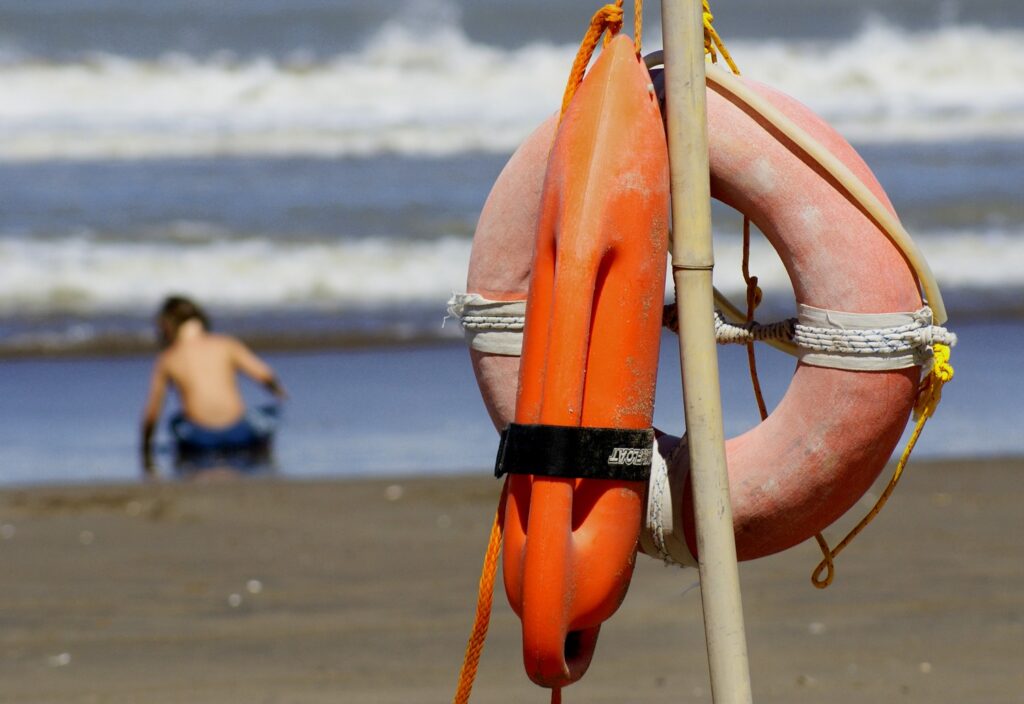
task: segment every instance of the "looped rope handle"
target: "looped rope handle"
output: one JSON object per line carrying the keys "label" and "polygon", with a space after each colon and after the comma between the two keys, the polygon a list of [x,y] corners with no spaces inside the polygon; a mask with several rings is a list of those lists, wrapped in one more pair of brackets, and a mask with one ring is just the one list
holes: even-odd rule
{"label": "looped rope handle", "polygon": [[[599,41],[604,34],[603,46],[607,46],[610,41],[621,29],[623,22],[623,0],[617,0],[612,4],[608,4],[599,9],[593,16],[573,63],[563,96],[559,119],[564,115],[584,75]],[[739,70],[724,42],[713,26],[714,17],[710,9],[709,0],[702,0],[702,16],[704,31],[704,48],[713,63],[717,63],[719,53],[734,74],[741,75]],[[634,47],[637,58],[641,57],[643,22],[643,0],[634,0]]]}
{"label": "looped rope handle", "polygon": [[[623,7],[624,0],[617,0],[614,4],[606,4],[594,14],[572,65],[563,96],[559,119],[564,115],[583,78],[599,40],[604,35],[603,46],[607,46],[610,41],[622,28],[624,12]],[[642,43],[642,14],[643,0],[634,0],[634,47],[636,55],[640,58]]]}

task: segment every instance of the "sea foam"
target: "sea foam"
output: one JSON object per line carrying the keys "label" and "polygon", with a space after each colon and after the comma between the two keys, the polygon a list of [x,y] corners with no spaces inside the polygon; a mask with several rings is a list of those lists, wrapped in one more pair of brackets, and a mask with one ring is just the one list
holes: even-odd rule
{"label": "sea foam", "polygon": [[[471,41],[456,24],[420,35],[398,21],[386,24],[364,44],[323,59],[297,52],[287,59],[241,58],[227,52],[200,57],[169,53],[157,59],[134,59],[94,53],[72,63],[10,57],[0,63],[0,160],[107,159],[233,155],[300,155],[326,157],[381,154],[444,155],[475,151],[508,152],[557,107],[575,46],[537,43],[510,49]],[[855,142],[1024,137],[1024,95],[1019,88],[1024,69],[1024,30],[955,25],[908,33],[881,21],[873,21],[854,36],[838,41],[736,40],[729,45],[745,74],[781,89],[808,104]]]}
{"label": "sea foam", "polygon": [[[184,292],[218,308],[238,311],[303,310],[343,311],[392,308],[409,305],[442,308],[452,292],[464,290],[471,243],[467,238],[450,236],[434,240],[386,238],[310,242],[275,241],[259,237],[193,242],[136,242],[84,235],[40,239],[0,238],[0,315],[16,317],[67,314],[86,318],[119,313],[147,315],[166,294]],[[952,307],[977,307],[960,294],[967,291],[978,304],[1016,302],[1019,308],[1024,285],[1024,231],[990,230],[948,230],[915,234]],[[774,309],[787,310],[792,296],[789,278],[776,254],[762,238],[754,238],[751,266]],[[717,235],[715,285],[734,300],[742,301],[744,288],[740,274],[741,246],[736,236]]]}

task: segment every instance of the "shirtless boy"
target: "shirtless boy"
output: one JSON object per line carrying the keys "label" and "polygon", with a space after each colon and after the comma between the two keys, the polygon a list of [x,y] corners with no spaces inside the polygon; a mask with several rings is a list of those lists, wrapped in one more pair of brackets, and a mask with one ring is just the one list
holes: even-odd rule
{"label": "shirtless boy", "polygon": [[219,445],[234,447],[268,440],[267,427],[247,411],[237,384],[237,372],[243,373],[260,383],[277,398],[283,399],[287,396],[271,368],[239,341],[229,336],[210,333],[207,317],[200,307],[187,298],[174,296],[165,300],[156,319],[163,349],[155,363],[149,392],[143,415],[141,448],[143,467],[150,475],[157,469],[152,454],[152,439],[156,429],[169,383],[176,388],[182,408],[182,415],[172,420],[172,429],[180,443],[190,437],[203,446],[215,448]]}

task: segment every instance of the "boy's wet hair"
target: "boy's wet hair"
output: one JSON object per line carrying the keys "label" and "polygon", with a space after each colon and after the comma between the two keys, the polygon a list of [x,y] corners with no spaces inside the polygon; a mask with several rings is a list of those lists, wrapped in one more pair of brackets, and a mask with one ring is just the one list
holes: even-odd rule
{"label": "boy's wet hair", "polygon": [[192,319],[198,319],[205,330],[210,330],[209,318],[201,307],[187,297],[179,296],[169,296],[164,301],[157,316],[157,324],[163,346],[168,346],[173,342],[181,325]]}

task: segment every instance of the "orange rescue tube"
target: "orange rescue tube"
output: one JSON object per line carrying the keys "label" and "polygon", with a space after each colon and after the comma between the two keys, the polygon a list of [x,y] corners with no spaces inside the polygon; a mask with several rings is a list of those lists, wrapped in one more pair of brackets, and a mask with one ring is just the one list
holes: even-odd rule
{"label": "orange rescue tube", "polygon": [[[515,423],[643,430],[651,427],[660,333],[667,245],[668,173],[666,145],[658,103],[647,70],[627,36],[618,36],[607,46],[580,86],[562,120],[550,152],[540,200],[515,414]],[[600,625],[616,611],[628,588],[636,555],[647,482],[597,478],[573,478],[511,474],[504,523],[504,580],[509,602],[522,621],[524,665],[531,680],[545,687],[561,687],[580,679],[591,661]],[[515,291],[493,291],[489,292],[514,297]]]}

